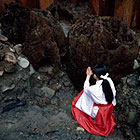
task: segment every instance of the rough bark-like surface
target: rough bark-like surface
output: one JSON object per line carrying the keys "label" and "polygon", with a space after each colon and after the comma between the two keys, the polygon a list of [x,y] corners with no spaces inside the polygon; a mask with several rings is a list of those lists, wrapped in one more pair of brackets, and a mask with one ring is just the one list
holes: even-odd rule
{"label": "rough bark-like surface", "polygon": [[115,82],[119,81],[120,78],[125,75],[131,72],[133,64],[134,59],[137,57],[138,49],[138,44],[136,38],[135,40],[134,32],[128,28],[127,23],[121,20],[116,18],[106,17],[98,17],[90,16],[86,15],[88,16],[83,17],[76,22],[71,28],[69,32],[69,39],[68,62],[68,72],[71,78],[71,79],[78,89],[79,88],[83,88],[83,84],[85,77],[86,68],[89,66],[94,66],[95,64],[102,63],[106,64],[109,69],[110,76],[112,77]]}
{"label": "rough bark-like surface", "polygon": [[[92,12],[91,8],[89,8],[88,2],[80,2],[76,5],[77,4],[71,4],[70,1],[66,0],[66,1],[61,2],[61,0],[59,0],[50,5],[47,9],[51,11],[52,14],[56,19],[60,21],[64,20],[70,23],[70,24],[75,22],[77,18],[78,19],[80,14],[80,16],[83,16],[88,13],[91,14],[92,14]],[[80,10],[81,5],[82,6],[84,7],[83,11]]]}
{"label": "rough bark-like surface", "polygon": [[23,51],[25,54],[27,56],[34,67],[36,70],[43,62],[48,63],[58,68],[60,65],[60,59],[59,48],[63,47],[65,42],[65,37],[63,32],[60,26],[56,21],[51,19],[51,14],[49,15],[48,13],[48,19],[45,17],[41,16],[38,14],[32,11],[31,13],[30,11],[30,15],[26,22],[26,27],[25,25],[26,32],[24,33],[25,39],[24,47]]}
{"label": "rough bark-like surface", "polygon": [[12,3],[8,5],[5,5],[5,8],[4,8],[0,18],[0,20],[2,27],[2,31],[4,35],[8,37],[10,43],[11,42],[17,43],[21,43],[23,42],[22,37],[22,30],[21,30],[24,25],[25,20],[26,20],[29,13],[29,10],[24,8],[17,3]]}
{"label": "rough bark-like surface", "polygon": [[4,3],[7,3],[8,4],[12,2],[15,2],[15,0],[0,0],[0,15],[2,11],[2,10],[4,7]]}

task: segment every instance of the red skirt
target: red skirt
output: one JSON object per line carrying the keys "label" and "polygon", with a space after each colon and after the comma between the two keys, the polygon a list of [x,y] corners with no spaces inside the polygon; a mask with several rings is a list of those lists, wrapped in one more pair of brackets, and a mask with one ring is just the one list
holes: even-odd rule
{"label": "red skirt", "polygon": [[98,106],[99,108],[98,112],[95,119],[91,118],[92,117],[88,115],[83,112],[77,108],[76,107],[75,105],[80,97],[83,93],[83,91],[81,91],[74,99],[72,103],[72,107],[71,108],[72,114],[74,118],[78,123],[79,126],[83,128],[90,133],[97,135],[101,135],[106,137],[111,133],[112,135],[113,131],[113,128],[116,124],[114,120],[113,107],[113,105],[111,104],[104,105],[94,104],[94,106]]}

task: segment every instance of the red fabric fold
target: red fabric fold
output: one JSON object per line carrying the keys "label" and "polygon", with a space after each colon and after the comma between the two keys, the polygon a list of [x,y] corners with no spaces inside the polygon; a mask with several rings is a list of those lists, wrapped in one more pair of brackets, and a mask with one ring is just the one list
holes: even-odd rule
{"label": "red fabric fold", "polygon": [[97,115],[95,119],[95,120],[88,115],[83,112],[77,108],[75,106],[76,103],[80,97],[83,93],[83,89],[74,99],[72,103],[71,109],[72,113],[72,114],[74,118],[78,123],[79,126],[83,128],[90,133],[97,135],[99,135],[107,137],[111,132],[112,135],[113,131],[113,128],[116,124],[114,120],[113,107],[113,105],[111,104],[104,105],[94,104],[94,106],[98,106],[99,108]]}

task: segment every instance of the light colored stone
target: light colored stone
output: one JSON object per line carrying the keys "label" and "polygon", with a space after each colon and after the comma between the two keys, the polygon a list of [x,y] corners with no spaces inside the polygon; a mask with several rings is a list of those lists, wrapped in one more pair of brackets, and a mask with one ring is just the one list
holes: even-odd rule
{"label": "light colored stone", "polygon": [[4,72],[5,71],[0,71],[0,76],[2,76]]}
{"label": "light colored stone", "polygon": [[14,53],[15,53],[15,50],[12,48],[10,48],[10,51]]}
{"label": "light colored stone", "polygon": [[80,127],[76,127],[78,128],[75,130],[80,131],[84,132],[84,128]]}
{"label": "light colored stone", "polygon": [[18,57],[18,64],[23,68],[27,68],[29,65],[29,61],[27,59],[20,57]]}
{"label": "light colored stone", "polygon": [[0,35],[0,41],[7,42],[8,40],[8,38],[1,34]]}
{"label": "light colored stone", "polygon": [[136,60],[134,60],[133,70],[134,68],[134,70],[140,67],[138,61]]}
{"label": "light colored stone", "polygon": [[13,84],[9,86],[3,86],[2,89],[2,93],[6,92],[7,91],[11,90],[15,88],[15,85]]}
{"label": "light colored stone", "polygon": [[14,46],[15,52],[19,55],[21,55],[22,51],[22,44],[18,44]]}
{"label": "light colored stone", "polygon": [[65,24],[66,23],[60,23],[61,26],[64,32],[66,38],[68,35],[68,33],[70,29],[70,26]]}
{"label": "light colored stone", "polygon": [[30,65],[30,70],[29,74],[31,75],[35,73],[35,71],[32,65]]}

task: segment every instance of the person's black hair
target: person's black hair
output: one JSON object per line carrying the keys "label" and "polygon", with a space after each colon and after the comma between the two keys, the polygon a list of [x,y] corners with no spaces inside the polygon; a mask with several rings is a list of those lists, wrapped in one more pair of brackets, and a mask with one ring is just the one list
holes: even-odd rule
{"label": "person's black hair", "polygon": [[110,84],[107,79],[103,79],[99,77],[102,75],[106,75],[107,71],[107,70],[106,66],[102,64],[100,64],[96,65],[93,69],[93,73],[96,74],[97,77],[101,80],[102,79],[103,80],[102,85],[103,91],[105,95],[105,98],[108,103],[112,103],[113,98],[113,94]]}

